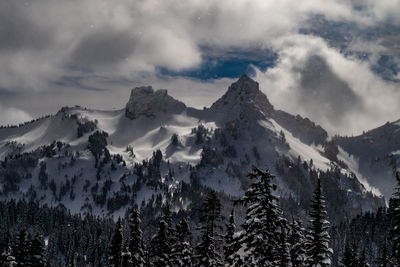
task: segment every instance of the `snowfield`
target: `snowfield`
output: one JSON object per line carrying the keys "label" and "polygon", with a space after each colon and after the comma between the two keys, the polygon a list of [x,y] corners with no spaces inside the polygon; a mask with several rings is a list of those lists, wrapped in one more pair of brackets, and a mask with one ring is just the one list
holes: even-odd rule
{"label": "snowfield", "polygon": [[[122,214],[124,205],[114,203],[128,203],[131,198],[139,205],[158,201],[157,196],[175,195],[182,209],[190,208],[191,196],[181,197],[180,184],[197,182],[201,185],[213,189],[231,197],[241,196],[248,185],[245,175],[253,165],[263,168],[268,168],[276,175],[281,197],[294,199],[299,203],[312,192],[314,173],[322,172],[329,178],[326,182],[327,189],[338,190],[355,212],[373,210],[383,203],[382,193],[387,199],[391,193],[393,165],[400,156],[400,125],[399,121],[368,132],[362,136],[350,138],[328,136],[325,130],[307,119],[274,109],[255,81],[243,75],[236,83],[231,85],[226,93],[209,108],[198,110],[189,107],[169,96],[166,91],[159,92],[147,87],[132,90],[131,96],[125,109],[109,111],[91,110],[81,107],[63,108],[55,115],[34,121],[19,127],[0,128],[0,160],[4,162],[0,170],[0,199],[27,197],[52,205],[63,204],[74,212],[88,210],[97,213]],[[38,158],[36,165],[18,169],[17,188],[9,179],[9,161],[20,163],[19,159],[24,153]],[[90,148],[90,140],[96,132],[107,132],[106,146],[101,149],[98,159]],[[155,182],[148,182],[154,176],[160,178]],[[157,151],[161,152],[161,162],[158,156]]]}

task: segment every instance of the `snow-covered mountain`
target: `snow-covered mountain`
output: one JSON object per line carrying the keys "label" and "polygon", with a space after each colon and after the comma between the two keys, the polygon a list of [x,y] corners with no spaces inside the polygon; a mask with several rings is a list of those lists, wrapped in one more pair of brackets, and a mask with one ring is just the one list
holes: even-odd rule
{"label": "snow-covered mountain", "polygon": [[[307,209],[316,178],[320,175],[328,204],[328,213],[336,215],[331,220],[335,222],[363,211],[374,210],[385,203],[380,191],[388,196],[390,191],[381,180],[389,181],[396,157],[400,155],[399,122],[389,124],[358,137],[350,138],[338,137],[330,139],[324,129],[307,119],[274,109],[267,97],[260,90],[257,82],[244,75],[229,87],[226,93],[209,108],[199,110],[189,107],[168,95],[166,90],[154,90],[151,86],[134,88],[125,109],[114,111],[100,111],[77,107],[64,107],[57,114],[36,120],[17,127],[0,128],[0,198],[25,198],[52,205],[63,204],[74,212],[91,211],[97,213],[121,215],[129,204],[136,203],[144,207],[155,207],[167,199],[178,209],[190,210],[196,205],[207,187],[219,191],[222,198],[233,198],[242,195],[250,181],[245,177],[253,165],[263,168],[268,168],[275,174],[283,209],[301,216]],[[392,160],[379,165],[379,172],[369,166],[370,159],[376,157],[382,159],[386,156]]]}
{"label": "snow-covered mountain", "polygon": [[400,120],[393,122],[388,122],[382,126],[364,133],[358,136],[352,137],[337,137],[333,138],[334,142],[342,149],[350,155],[351,168],[365,178],[370,185],[379,189],[386,198],[390,198],[392,196],[395,186],[394,174],[399,169],[400,161]]}

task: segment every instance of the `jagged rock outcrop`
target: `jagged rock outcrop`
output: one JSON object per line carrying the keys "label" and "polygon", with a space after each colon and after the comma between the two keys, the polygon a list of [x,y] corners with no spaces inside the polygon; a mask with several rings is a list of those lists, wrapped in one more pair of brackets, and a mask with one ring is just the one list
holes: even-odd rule
{"label": "jagged rock outcrop", "polygon": [[153,119],[159,114],[179,114],[183,112],[186,108],[185,104],[179,101],[168,95],[167,90],[159,90],[155,91],[151,86],[145,86],[132,89],[129,101],[126,105],[125,113],[126,117],[133,120],[134,119],[141,117]]}
{"label": "jagged rock outcrop", "polygon": [[294,136],[298,138],[303,142],[307,144],[323,144],[328,136],[327,132],[321,127],[312,122],[307,118],[303,118],[299,115],[295,116],[280,110],[275,110],[273,106],[269,101],[267,97],[259,88],[259,84],[255,81],[246,75],[242,75],[239,80],[231,85],[225,94],[212,105],[210,109],[214,117],[219,117],[222,122],[237,121],[238,119],[241,123],[246,122],[256,122],[260,119],[271,118],[275,120],[286,129],[292,132]]}
{"label": "jagged rock outcrop", "polygon": [[270,117],[270,116],[274,109],[272,105],[265,94],[260,91],[258,82],[253,80],[246,75],[242,75],[238,81],[234,83],[229,87],[227,92],[210,107],[210,111],[220,117],[220,119],[227,121],[237,119],[239,119],[244,122],[250,120],[257,119],[261,117]]}

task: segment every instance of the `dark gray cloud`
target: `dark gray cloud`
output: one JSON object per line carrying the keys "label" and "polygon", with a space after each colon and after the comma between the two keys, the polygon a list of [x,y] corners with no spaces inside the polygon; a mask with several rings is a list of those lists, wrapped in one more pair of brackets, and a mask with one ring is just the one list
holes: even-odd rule
{"label": "dark gray cloud", "polygon": [[104,28],[89,34],[83,38],[71,54],[71,63],[74,64],[90,66],[114,64],[127,59],[130,57],[135,47],[135,40],[129,32],[125,31],[120,31],[110,28]]}
{"label": "dark gray cloud", "polygon": [[37,25],[37,23],[31,16],[29,2],[24,4],[19,1],[2,1],[0,8],[0,51],[5,50],[17,52],[21,50],[29,49],[30,50],[41,50],[51,46],[54,35],[53,29],[51,29],[50,25]]}
{"label": "dark gray cloud", "polygon": [[347,82],[339,77],[338,77],[327,63],[325,58],[319,55],[311,55],[307,60],[305,64],[301,69],[297,69],[301,77],[298,90],[299,100],[306,106],[308,110],[324,116],[333,124],[338,127],[342,124],[343,120],[347,120],[346,115],[355,110],[363,113],[363,106],[362,99],[355,93]]}

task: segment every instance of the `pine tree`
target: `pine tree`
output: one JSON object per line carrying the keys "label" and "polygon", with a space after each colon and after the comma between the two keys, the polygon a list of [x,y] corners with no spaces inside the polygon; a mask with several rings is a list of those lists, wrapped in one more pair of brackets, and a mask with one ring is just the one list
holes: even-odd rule
{"label": "pine tree", "polygon": [[200,243],[196,246],[196,266],[205,267],[209,267],[222,266],[222,258],[219,249],[220,245],[222,241],[218,232],[222,230],[221,222],[223,218],[221,214],[221,204],[215,192],[211,191],[207,196],[203,203],[201,213],[202,211],[202,216],[200,218],[202,225],[199,229],[201,233],[201,239]]}
{"label": "pine tree", "polygon": [[390,215],[392,218],[394,223],[393,228],[390,232],[392,248],[392,261],[394,265],[400,266],[400,172],[396,172],[396,178],[397,186],[394,194],[394,198],[392,199],[391,200]]}
{"label": "pine tree", "polygon": [[144,257],[144,249],[142,235],[142,231],[140,227],[141,221],[139,212],[136,207],[133,207],[130,212],[129,219],[129,241],[128,250],[130,258],[129,263],[131,266],[140,267],[144,266],[145,262]]}
{"label": "pine tree", "polygon": [[128,250],[128,247],[124,246],[123,245],[121,256],[121,266],[126,267],[131,267],[136,266],[132,264],[132,258],[131,254]]}
{"label": "pine tree", "polygon": [[349,243],[347,240],[345,247],[345,248],[341,262],[342,266],[349,267],[347,266],[352,266],[352,255]]}
{"label": "pine tree", "polygon": [[151,242],[145,250],[145,267],[150,267],[154,266],[152,265],[151,256],[151,251],[152,247],[150,246],[152,245]]}
{"label": "pine tree", "polygon": [[122,257],[121,259],[122,240],[123,240],[122,236],[122,232],[121,219],[119,218],[116,224],[114,232],[109,249],[108,266],[111,267],[120,267],[121,265]]}
{"label": "pine tree", "polygon": [[278,199],[273,193],[277,186],[272,183],[273,177],[268,170],[264,171],[254,168],[252,172],[247,176],[251,179],[257,180],[251,184],[244,197],[236,202],[245,204],[247,207],[245,221],[242,225],[243,231],[238,234],[240,239],[241,247],[236,253],[236,259],[240,258],[248,266],[271,266],[276,262],[282,225],[283,220],[281,215],[281,211],[277,205]]}
{"label": "pine tree", "polygon": [[390,257],[388,253],[387,244],[387,240],[385,236],[384,241],[384,243],[382,248],[380,256],[376,259],[376,266],[379,267],[390,267],[391,265]]}
{"label": "pine tree", "polygon": [[167,225],[167,230],[166,228],[167,234],[168,236],[173,239],[174,237],[173,229],[172,224],[172,216],[171,207],[169,203],[166,203],[162,208],[162,214],[160,218],[160,220],[163,220]]}
{"label": "pine tree", "polygon": [[310,221],[310,226],[308,230],[307,241],[307,266],[330,266],[331,262],[330,258],[333,251],[329,246],[330,238],[328,231],[329,223],[326,219],[326,210],[325,203],[324,199],[322,195],[321,182],[319,178],[318,178],[316,187],[311,204]]}
{"label": "pine tree", "polygon": [[171,247],[170,239],[168,235],[168,225],[164,220],[160,220],[159,223],[158,228],[158,232],[157,234],[152,240],[151,248],[152,262],[155,267],[165,267],[170,266],[169,263],[170,259]]}
{"label": "pine tree", "polygon": [[352,246],[351,251],[353,255],[353,266],[357,267],[357,266],[359,262],[359,258],[358,249],[357,245],[355,241],[353,241],[353,245]]}
{"label": "pine tree", "polygon": [[47,266],[47,263],[45,257],[45,250],[42,238],[37,235],[35,237],[31,238],[29,238],[28,247],[28,259],[29,263],[26,265],[33,267],[42,267]]}
{"label": "pine tree", "polygon": [[175,235],[172,226],[172,215],[170,206],[169,202],[163,206],[161,215],[159,218],[158,232],[156,236],[152,240],[150,246],[150,254],[149,256],[154,266],[169,266],[171,250],[176,241]]}
{"label": "pine tree", "polygon": [[236,231],[235,219],[234,210],[232,210],[227,224],[225,225],[226,227],[226,233],[224,237],[225,244],[224,247],[224,253],[225,261],[227,266],[233,266],[233,265],[235,261],[235,253],[238,249],[239,248],[239,244],[237,238],[235,238],[235,229]]}
{"label": "pine tree", "polygon": [[301,267],[305,266],[306,251],[304,245],[305,247],[305,238],[304,236],[305,230],[302,226],[300,221],[296,220],[293,220],[289,227],[289,232],[288,241],[290,245],[290,255],[291,263],[292,267]]}
{"label": "pine tree", "polygon": [[184,218],[176,226],[176,231],[177,241],[174,245],[172,250],[171,263],[172,266],[183,267],[189,267],[193,266],[192,260],[193,252],[190,244],[187,239],[191,235],[188,223]]}
{"label": "pine tree", "polygon": [[69,258],[67,265],[67,267],[76,267],[76,261],[75,254],[76,253],[72,252]]}
{"label": "pine tree", "polygon": [[26,236],[26,232],[23,228],[19,233],[16,239],[16,243],[14,249],[13,248],[15,259],[17,265],[15,266],[19,267],[26,266],[28,262],[28,257],[27,259],[28,251],[28,244]]}
{"label": "pine tree", "polygon": [[353,243],[353,247],[350,247],[350,245],[348,241],[347,240],[345,247],[344,253],[341,262],[343,267],[357,267],[359,260],[357,255],[357,251],[355,243]]}
{"label": "pine tree", "polygon": [[13,267],[17,266],[17,262],[15,260],[15,256],[14,258],[12,249],[8,243],[4,250],[1,256],[0,265],[0,266],[5,267]]}
{"label": "pine tree", "polygon": [[358,262],[357,266],[360,267],[368,267],[370,266],[367,261],[366,251],[367,250],[363,249],[360,256],[358,260]]}
{"label": "pine tree", "polygon": [[279,244],[277,252],[277,255],[276,266],[282,267],[286,267],[290,266],[290,258],[289,243],[287,242],[287,238],[286,229],[284,228],[282,228],[280,235]]}

